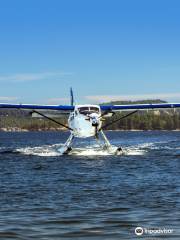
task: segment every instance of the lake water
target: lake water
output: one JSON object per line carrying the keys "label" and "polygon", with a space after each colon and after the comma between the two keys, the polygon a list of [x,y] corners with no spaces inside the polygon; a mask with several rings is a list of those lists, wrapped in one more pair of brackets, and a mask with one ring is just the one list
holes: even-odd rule
{"label": "lake water", "polygon": [[[0,240],[17,239],[29,240],[34,239],[43,240],[48,239],[52,240],[61,239],[140,239],[180,239],[180,132],[167,132],[152,131],[150,132],[107,132],[107,136],[113,144],[123,147],[124,151],[123,156],[112,156],[98,150],[95,141],[91,139],[80,139],[75,141],[75,149],[74,154],[63,156],[59,154],[58,149],[68,136],[67,132],[38,132],[16,133],[0,133]],[[144,229],[168,229],[173,231],[166,233],[146,233]],[[135,227],[142,227],[144,232],[141,237],[135,236]]]}

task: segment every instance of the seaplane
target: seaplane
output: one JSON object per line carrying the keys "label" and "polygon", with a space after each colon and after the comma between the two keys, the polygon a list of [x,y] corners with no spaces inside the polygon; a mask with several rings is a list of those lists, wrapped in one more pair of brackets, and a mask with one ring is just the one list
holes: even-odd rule
{"label": "seaplane", "polygon": [[[42,117],[54,122],[70,131],[70,135],[67,140],[59,150],[60,154],[69,154],[72,150],[73,140],[76,138],[87,138],[91,137],[95,138],[97,142],[103,150],[107,151],[109,154],[118,155],[122,153],[122,148],[117,146],[112,145],[106,136],[103,130],[104,130],[111,125],[140,111],[146,110],[165,109],[171,109],[180,108],[180,103],[169,103],[147,104],[139,104],[117,105],[94,105],[90,104],[78,105],[74,104],[74,97],[72,87],[70,90],[70,105],[48,105],[26,104],[18,104],[0,103],[0,108],[9,109],[17,109],[28,110],[32,117]],[[122,112],[126,111],[125,115],[109,123],[105,123],[106,118],[114,116],[118,111]],[[66,125],[54,119],[58,116],[68,114],[68,124]],[[52,112],[55,113],[53,116]],[[48,113],[51,112],[51,114]]]}

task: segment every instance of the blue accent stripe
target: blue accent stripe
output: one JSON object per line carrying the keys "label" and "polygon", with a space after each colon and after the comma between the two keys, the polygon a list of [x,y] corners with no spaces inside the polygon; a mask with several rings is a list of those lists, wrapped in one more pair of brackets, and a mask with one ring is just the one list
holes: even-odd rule
{"label": "blue accent stripe", "polygon": [[[104,111],[110,111],[115,110],[113,111],[120,110],[120,111],[127,110],[137,110],[156,109],[161,109],[176,108],[180,108],[180,103],[163,103],[161,104],[141,104],[123,105],[106,105],[100,106],[101,110]],[[0,108],[19,109],[30,109],[52,110],[68,111],[72,111],[74,110],[74,106],[64,105],[40,105],[22,104],[14,104],[0,103]]]}
{"label": "blue accent stripe", "polygon": [[74,106],[62,105],[39,105],[23,104],[12,104],[0,103],[0,108],[4,108],[17,109],[37,109],[41,110],[39,109],[46,110],[57,110],[68,111],[72,111],[74,110]]}
{"label": "blue accent stripe", "polygon": [[110,106],[106,105],[100,106],[101,110],[103,111],[120,110],[138,110],[155,109],[161,109],[176,108],[180,108],[180,103],[167,103],[163,104],[165,103],[161,104],[140,104],[124,105],[108,105]]}

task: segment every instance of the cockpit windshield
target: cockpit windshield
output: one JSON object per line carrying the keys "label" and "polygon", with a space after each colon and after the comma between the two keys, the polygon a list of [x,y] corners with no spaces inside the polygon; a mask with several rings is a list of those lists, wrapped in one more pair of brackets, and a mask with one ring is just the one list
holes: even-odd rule
{"label": "cockpit windshield", "polygon": [[82,114],[87,115],[89,112],[89,107],[81,107],[78,109],[80,114]]}
{"label": "cockpit windshield", "polygon": [[92,112],[99,113],[99,108],[95,107],[90,107],[90,111]]}
{"label": "cockpit windshield", "polygon": [[95,107],[81,107],[79,108],[78,109],[80,114],[89,115],[87,114],[95,113],[99,113],[99,108]]}

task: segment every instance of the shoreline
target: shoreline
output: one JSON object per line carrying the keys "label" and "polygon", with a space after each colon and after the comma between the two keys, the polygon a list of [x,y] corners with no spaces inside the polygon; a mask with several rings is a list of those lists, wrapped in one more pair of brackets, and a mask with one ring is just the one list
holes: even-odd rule
{"label": "shoreline", "polygon": [[[23,129],[15,127],[11,128],[0,128],[0,132],[59,132],[63,131],[61,132],[67,131],[66,129],[62,128],[58,128],[42,129],[37,129],[31,130],[27,129]],[[118,129],[114,130],[104,130],[109,132],[113,131],[114,132],[145,132],[160,131],[164,132],[166,131],[179,132],[180,130],[180,129],[169,130],[167,129],[160,130],[156,129],[152,130],[153,129],[148,130],[136,129],[131,129],[127,130],[121,129]]]}

